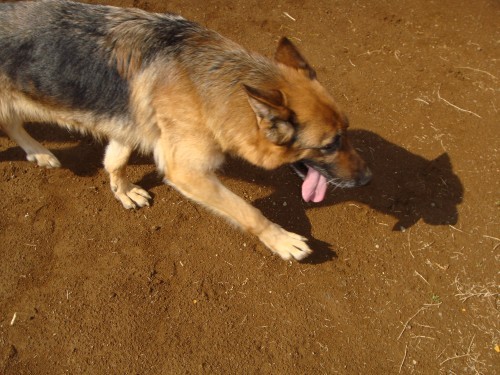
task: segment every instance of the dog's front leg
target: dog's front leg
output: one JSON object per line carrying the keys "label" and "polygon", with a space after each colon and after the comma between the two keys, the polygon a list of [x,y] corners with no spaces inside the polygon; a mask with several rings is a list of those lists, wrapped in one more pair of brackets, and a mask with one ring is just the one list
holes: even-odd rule
{"label": "dog's front leg", "polygon": [[132,209],[136,207],[140,207],[149,206],[150,195],[143,189],[139,186],[130,183],[126,177],[126,166],[131,153],[132,153],[132,148],[121,143],[113,139],[111,139],[106,149],[104,160],[104,165],[106,170],[109,174],[111,190],[112,190],[117,200],[119,200],[126,209]]}
{"label": "dog's front leg", "polygon": [[305,237],[287,231],[269,220],[257,209],[222,185],[215,175],[211,172],[193,171],[187,171],[183,169],[170,169],[167,176],[169,183],[186,196],[202,204],[227,218],[249,232],[254,234],[272,251],[285,260],[293,258],[300,260],[309,255],[311,251],[305,242]]}

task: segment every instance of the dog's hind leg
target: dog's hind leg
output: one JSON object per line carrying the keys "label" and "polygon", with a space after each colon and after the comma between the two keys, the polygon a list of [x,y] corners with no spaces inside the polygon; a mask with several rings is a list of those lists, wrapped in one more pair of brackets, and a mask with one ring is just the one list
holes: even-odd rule
{"label": "dog's hind leg", "polygon": [[126,209],[132,209],[138,207],[149,206],[149,200],[151,197],[148,192],[140,187],[129,182],[126,177],[126,166],[129,158],[132,152],[132,148],[122,144],[117,141],[112,139],[106,149],[104,160],[104,167],[109,174],[111,190],[112,190],[117,200],[119,200]]}
{"label": "dog's hind leg", "polygon": [[16,116],[10,116],[7,118],[0,118],[0,126],[10,138],[20,146],[26,153],[27,161],[36,162],[38,166],[42,167],[51,168],[60,167],[61,165],[58,159],[47,149],[29,135],[23,127],[23,123],[21,119]]}

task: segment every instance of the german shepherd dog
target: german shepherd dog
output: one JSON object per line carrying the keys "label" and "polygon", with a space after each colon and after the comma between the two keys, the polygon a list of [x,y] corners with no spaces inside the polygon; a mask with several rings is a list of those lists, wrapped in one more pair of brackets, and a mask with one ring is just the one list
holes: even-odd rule
{"label": "german shepherd dog", "polygon": [[115,196],[127,209],[149,205],[150,194],[127,180],[125,168],[133,149],[154,155],[156,165],[166,182],[187,197],[213,210],[259,238],[269,249],[283,258],[301,260],[311,253],[304,237],[287,231],[264,217],[260,211],[222,185],[214,174],[224,161],[224,154],[233,154],[257,166],[272,170],[284,164],[293,164],[303,176],[302,195],[305,201],[320,202],[324,197],[329,183],[343,188],[367,184],[372,174],[350,144],[346,134],[348,120],[316,78],[316,73],[292,43],[286,37],[280,40],[273,60],[248,51],[217,33],[174,14],[155,14],[136,9],[89,5],[62,0],[45,0],[37,2],[0,3],[0,128],[26,152],[28,160],[48,168],[61,166],[56,157],[23,130],[23,122],[53,123],[109,140],[105,153],[104,166],[110,177],[110,185]]}

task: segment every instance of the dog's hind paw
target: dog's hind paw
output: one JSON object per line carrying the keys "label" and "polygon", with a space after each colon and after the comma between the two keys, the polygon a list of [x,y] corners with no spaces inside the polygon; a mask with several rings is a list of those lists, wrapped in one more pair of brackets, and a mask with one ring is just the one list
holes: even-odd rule
{"label": "dog's hind paw", "polygon": [[312,251],[306,243],[307,239],[301,236],[291,232],[289,232],[274,224],[273,226],[260,235],[259,237],[264,244],[272,251],[280,256],[283,260],[289,260],[293,258],[297,260],[302,260],[312,253]]}
{"label": "dog's hind paw", "polygon": [[47,150],[46,152],[42,153],[35,153],[27,154],[27,160],[31,162],[35,162],[38,166],[48,168],[57,168],[61,166],[61,164],[57,158],[51,153]]}
{"label": "dog's hind paw", "polygon": [[112,189],[114,192],[115,197],[119,200],[126,209],[133,209],[139,207],[149,206],[149,201],[151,197],[147,191],[136,185],[129,183],[125,187]]}

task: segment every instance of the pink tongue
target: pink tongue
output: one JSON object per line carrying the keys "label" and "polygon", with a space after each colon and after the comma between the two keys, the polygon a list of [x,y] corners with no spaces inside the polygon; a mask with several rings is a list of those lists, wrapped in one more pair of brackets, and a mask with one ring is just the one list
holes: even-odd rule
{"label": "pink tongue", "polygon": [[307,202],[311,201],[316,202],[321,202],[324,198],[326,193],[327,187],[327,181],[324,176],[314,169],[307,166],[308,170],[307,175],[304,180],[302,187],[302,195],[303,199]]}

